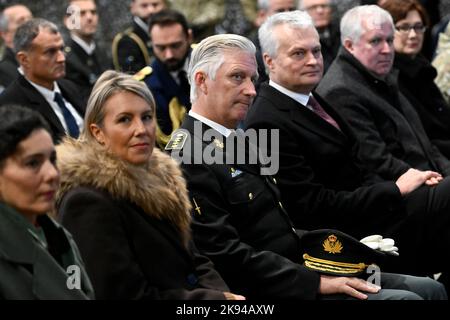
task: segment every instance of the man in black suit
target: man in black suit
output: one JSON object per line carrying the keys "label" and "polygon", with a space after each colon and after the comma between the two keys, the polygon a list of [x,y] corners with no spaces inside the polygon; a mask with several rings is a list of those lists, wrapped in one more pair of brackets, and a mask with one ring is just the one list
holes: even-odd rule
{"label": "man in black suit", "polygon": [[277,178],[286,208],[295,225],[307,229],[332,228],[339,229],[359,238],[373,233],[395,238],[400,247],[400,257],[392,261],[400,272],[436,272],[448,268],[441,259],[425,259],[417,252],[425,252],[431,256],[443,253],[450,244],[450,221],[448,213],[450,209],[450,179],[444,179],[436,172],[410,169],[395,181],[383,180],[379,177],[364,170],[357,158],[359,144],[346,122],[318,95],[311,92],[321,79],[323,66],[318,34],[310,17],[304,12],[276,14],[264,24],[260,32],[260,39],[264,54],[264,58],[269,70],[270,84],[262,86],[249,112],[245,122],[246,128],[279,130],[279,152],[272,156],[279,156],[280,169]]}
{"label": "man in black suit", "polygon": [[[281,202],[276,180],[267,174],[258,159],[258,153],[249,140],[244,139],[240,132],[234,130],[245,117],[250,104],[256,93],[253,83],[257,74],[256,49],[249,39],[233,34],[206,37],[193,51],[189,67],[192,90],[192,107],[185,119],[180,130],[176,131],[166,147],[174,158],[181,159],[193,207],[192,231],[196,246],[211,259],[230,287],[249,298],[301,299],[327,299],[326,295],[339,294],[331,297],[337,299],[347,299],[351,296],[360,299],[391,299],[412,298],[409,292],[395,290],[379,290],[354,277],[350,264],[344,277],[320,275],[302,265],[302,236],[304,232],[294,228]],[[432,284],[430,279],[381,274],[381,286],[385,289],[401,289],[417,291],[417,281],[427,287]],[[403,284],[399,286],[399,278]]]}
{"label": "man in black suit", "polygon": [[122,71],[128,73],[134,73],[151,64],[152,50],[150,37],[148,31],[148,21],[151,15],[166,8],[167,4],[166,0],[131,0],[130,9],[133,16],[132,26],[115,36],[112,45],[112,52],[114,68],[118,71]]}
{"label": "man in black suit", "polygon": [[96,6],[95,0],[70,0],[64,21],[65,25],[70,32],[70,38],[67,43],[65,48],[66,56],[66,78],[74,82],[81,89],[81,93],[86,103],[93,86],[100,75],[106,70],[111,67],[111,63],[103,49],[99,47],[94,38],[96,33],[99,19]]}
{"label": "man in black suit", "polygon": [[14,40],[14,45],[17,59],[23,72],[0,96],[0,105],[22,105],[33,109],[41,113],[51,126],[54,140],[58,141],[67,133],[76,138],[82,128],[84,110],[77,87],[70,82],[62,79],[65,75],[65,60],[63,39],[56,26],[52,23],[43,19],[32,19],[18,28]]}
{"label": "man in black suit", "polygon": [[12,5],[5,8],[0,14],[0,37],[3,41],[4,45],[4,51],[0,61],[0,93],[20,75],[17,70],[19,66],[14,53],[13,48],[14,44],[13,43],[14,36],[17,29],[20,25],[32,18],[32,14],[26,6],[22,5]]}

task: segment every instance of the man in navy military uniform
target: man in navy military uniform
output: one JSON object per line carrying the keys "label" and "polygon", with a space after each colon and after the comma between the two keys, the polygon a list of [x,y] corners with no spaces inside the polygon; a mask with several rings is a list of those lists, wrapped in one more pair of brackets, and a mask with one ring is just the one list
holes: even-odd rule
{"label": "man in navy military uniform", "polygon": [[[253,83],[257,75],[256,50],[251,41],[239,35],[225,34],[206,38],[193,50],[188,72],[192,87],[192,107],[179,130],[174,133],[166,148],[174,158],[181,159],[193,207],[192,231],[196,247],[211,259],[227,283],[233,290],[250,298],[303,299],[347,299],[351,297],[359,299],[445,299],[446,295],[443,286],[431,279],[380,273],[382,290],[356,277],[323,275],[302,265],[302,253],[309,253],[311,258],[324,257],[312,244],[317,240],[319,246],[324,240],[315,234],[308,237],[308,252],[302,249],[300,237],[304,232],[294,228],[281,202],[276,180],[267,174],[258,161],[258,152],[234,128],[243,120],[256,93]],[[346,248],[340,248],[341,255],[334,249],[336,257],[327,257],[329,261],[373,263],[371,257],[366,257],[363,250],[353,250],[347,237],[336,231],[336,245],[340,241]],[[240,161],[240,155],[245,155],[251,161]]]}
{"label": "man in navy military uniform", "polygon": [[189,28],[184,15],[177,11],[167,9],[153,15],[150,21],[149,28],[155,60],[151,65],[151,69],[147,68],[141,71],[139,79],[147,75],[144,80],[152,92],[156,101],[156,114],[158,123],[157,132],[157,142],[160,147],[164,147],[169,139],[172,132],[180,126],[185,114],[190,108],[190,88],[186,74],[190,52],[191,52],[192,32]]}
{"label": "man in navy military uniform", "polygon": [[167,0],[131,0],[130,10],[133,16],[132,26],[123,32],[117,34],[113,40],[112,47],[112,51],[114,67],[117,71],[121,71],[129,73],[135,73],[151,63],[151,58],[152,54],[150,37],[148,33],[148,21],[151,15],[162,10],[167,7]]}

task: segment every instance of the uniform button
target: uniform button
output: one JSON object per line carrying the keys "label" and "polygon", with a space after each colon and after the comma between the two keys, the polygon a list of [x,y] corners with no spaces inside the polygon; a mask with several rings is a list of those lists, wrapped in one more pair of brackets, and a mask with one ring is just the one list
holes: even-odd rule
{"label": "uniform button", "polygon": [[278,202],[281,209],[284,209],[282,203],[280,201]]}
{"label": "uniform button", "polygon": [[195,286],[197,284],[198,280],[197,276],[196,275],[191,273],[187,277],[187,281],[191,286]]}
{"label": "uniform button", "polygon": [[253,193],[249,193],[248,196],[250,200],[253,200],[253,196],[254,198]]}

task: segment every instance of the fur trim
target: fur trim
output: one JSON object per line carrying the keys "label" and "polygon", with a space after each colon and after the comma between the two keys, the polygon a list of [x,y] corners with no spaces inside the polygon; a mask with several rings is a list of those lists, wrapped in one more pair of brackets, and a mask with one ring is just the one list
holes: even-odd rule
{"label": "fur trim", "polygon": [[61,185],[57,197],[58,203],[68,191],[79,186],[90,186],[107,190],[115,199],[126,199],[136,204],[152,217],[171,221],[180,232],[186,245],[190,239],[191,205],[188,195],[186,184],[179,166],[170,156],[155,148],[149,161],[145,166],[136,166],[119,159],[99,146],[84,141],[67,138],[57,148],[57,160],[61,175]]}

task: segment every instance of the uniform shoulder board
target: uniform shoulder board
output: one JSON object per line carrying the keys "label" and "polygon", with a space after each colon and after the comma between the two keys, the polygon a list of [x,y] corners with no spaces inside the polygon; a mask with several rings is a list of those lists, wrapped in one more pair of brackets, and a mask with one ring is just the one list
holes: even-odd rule
{"label": "uniform shoulder board", "polygon": [[185,143],[188,137],[188,133],[186,131],[182,130],[178,130],[172,134],[171,138],[167,144],[165,148],[166,151],[175,150],[179,150],[183,149]]}
{"label": "uniform shoulder board", "polygon": [[151,74],[153,70],[150,66],[147,66],[145,67],[139,71],[133,76],[136,80],[140,81],[144,80],[147,76]]}

